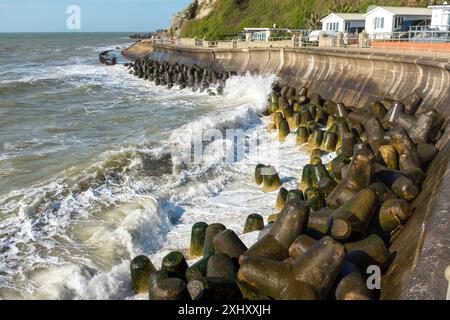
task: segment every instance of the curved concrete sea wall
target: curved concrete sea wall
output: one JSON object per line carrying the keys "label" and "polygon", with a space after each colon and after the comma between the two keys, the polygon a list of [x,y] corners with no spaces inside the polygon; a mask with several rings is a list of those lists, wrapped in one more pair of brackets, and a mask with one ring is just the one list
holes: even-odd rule
{"label": "curved concrete sea wall", "polygon": [[[149,45],[148,56],[155,60],[181,63],[189,66],[197,64],[203,67],[210,67],[217,71],[234,71],[241,74],[249,72],[264,75],[276,73],[279,77],[281,83],[296,87],[307,86],[311,92],[319,93],[322,97],[354,107],[362,107],[375,99],[386,98],[402,100],[414,92],[424,99],[421,109],[436,110],[443,118],[445,128],[437,145],[441,151],[429,167],[422,192],[413,205],[416,209],[416,213],[393,239],[391,250],[395,258],[383,280],[381,294],[381,299],[445,299],[448,284],[444,277],[444,270],[450,263],[450,165],[450,146],[449,142],[450,130],[447,125],[450,112],[450,67],[448,60],[444,61],[413,57],[389,56],[352,53],[347,54],[328,51],[287,48],[253,49],[208,49],[184,48],[167,45]],[[142,57],[133,54],[133,46],[125,51],[126,56],[133,59]]]}

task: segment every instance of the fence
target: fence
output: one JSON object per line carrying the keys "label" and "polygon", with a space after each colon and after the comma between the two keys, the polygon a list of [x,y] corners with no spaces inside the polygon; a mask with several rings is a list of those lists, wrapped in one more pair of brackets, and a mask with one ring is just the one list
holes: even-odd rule
{"label": "fence", "polygon": [[[149,41],[159,44],[168,44],[186,47],[207,48],[230,49],[271,48],[296,48],[307,50],[342,53],[394,56],[428,58],[435,60],[443,60],[450,63],[450,32],[438,32],[441,35],[433,34],[434,42],[419,37],[409,38],[401,36],[402,32],[396,33],[388,33],[369,35],[350,35],[345,46],[342,36],[334,37],[321,36],[318,42],[309,42],[308,37],[276,38],[272,38],[268,41],[248,41],[240,40],[218,41],[208,41],[203,39],[191,38],[162,38]],[[449,38],[449,41],[437,41],[437,39],[446,39]]]}

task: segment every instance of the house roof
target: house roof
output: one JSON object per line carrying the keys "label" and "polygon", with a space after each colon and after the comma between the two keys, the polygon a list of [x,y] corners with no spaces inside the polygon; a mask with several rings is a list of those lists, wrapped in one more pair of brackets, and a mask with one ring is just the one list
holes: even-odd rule
{"label": "house roof", "polygon": [[435,9],[450,9],[450,5],[448,4],[444,4],[440,5],[434,5],[428,6],[428,8]]}
{"label": "house roof", "polygon": [[370,14],[376,10],[380,8],[384,9],[394,14],[395,15],[408,15],[427,16],[431,16],[432,14],[432,10],[428,8],[403,7],[378,6],[377,7],[371,10],[364,15],[366,16]]}
{"label": "house roof", "polygon": [[365,17],[363,13],[332,13],[322,19],[321,22],[325,20],[330,17],[330,16],[335,15],[343,19],[344,20],[365,20]]}

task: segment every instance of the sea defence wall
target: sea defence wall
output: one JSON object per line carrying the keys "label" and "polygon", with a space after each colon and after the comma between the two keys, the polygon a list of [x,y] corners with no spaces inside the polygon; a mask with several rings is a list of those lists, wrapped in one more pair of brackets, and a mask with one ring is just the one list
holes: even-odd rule
{"label": "sea defence wall", "polygon": [[447,125],[450,112],[450,66],[448,61],[419,58],[414,56],[391,56],[356,53],[347,53],[308,49],[280,48],[254,49],[202,49],[148,44],[147,56],[142,54],[142,43],[137,47],[132,46],[123,53],[131,60],[148,56],[155,60],[181,63],[190,66],[197,64],[203,67],[210,67],[217,71],[233,71],[243,75],[248,72],[262,75],[277,74],[281,83],[294,87],[307,86],[311,92],[320,93],[322,97],[354,107],[363,107],[374,99],[387,98],[402,100],[414,92],[425,99],[420,109],[436,110],[444,120],[444,130],[437,145],[441,151],[429,167],[421,195],[413,202],[416,212],[404,227],[394,238],[390,249],[395,258],[383,279],[381,293],[381,299],[445,299],[448,284],[444,277],[444,270],[450,263],[450,200],[450,146],[449,142],[450,130]]}

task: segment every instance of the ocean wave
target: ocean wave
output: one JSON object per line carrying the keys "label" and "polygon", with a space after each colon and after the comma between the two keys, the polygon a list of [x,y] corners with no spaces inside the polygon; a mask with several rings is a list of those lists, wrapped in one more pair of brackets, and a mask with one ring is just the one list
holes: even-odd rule
{"label": "ocean wave", "polygon": [[[240,235],[247,214],[259,213],[266,217],[272,214],[276,193],[263,194],[251,179],[255,163],[275,164],[287,187],[297,188],[296,179],[301,173],[301,167],[309,159],[295,147],[295,137],[290,136],[285,144],[280,144],[275,137],[267,132],[267,119],[261,118],[274,77],[249,76],[229,78],[223,97],[211,97],[206,94],[196,95],[186,90],[178,91],[155,87],[149,82],[128,79],[122,68],[108,70],[112,85],[130,86],[135,94],[146,93],[142,98],[164,103],[166,109],[186,102],[186,112],[199,112],[198,119],[173,131],[167,139],[155,142],[122,146],[103,153],[90,163],[69,168],[40,184],[0,196],[0,228],[3,232],[0,238],[0,298],[18,297],[54,299],[146,299],[141,296],[134,296],[130,289],[129,262],[135,255],[145,254],[150,256],[155,265],[159,265],[165,254],[172,250],[188,251],[191,224],[198,221],[223,223]],[[228,129],[246,129],[250,140],[261,139],[263,148],[268,149],[274,146],[280,149],[279,162],[268,154],[249,154],[230,162],[225,161],[214,149],[231,142],[223,133]],[[219,139],[202,141],[205,152],[201,163],[182,163],[176,157],[178,149],[190,146],[192,135],[198,129],[215,129],[223,135]],[[196,110],[197,101],[205,105],[201,112]],[[23,279],[17,280],[20,274],[25,275]]]}

